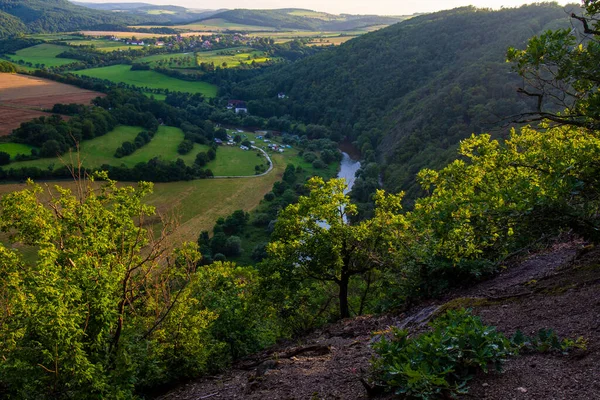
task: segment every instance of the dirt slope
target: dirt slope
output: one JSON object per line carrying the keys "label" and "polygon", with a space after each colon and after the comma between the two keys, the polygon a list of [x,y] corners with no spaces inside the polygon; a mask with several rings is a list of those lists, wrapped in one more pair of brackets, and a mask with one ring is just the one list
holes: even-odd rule
{"label": "dirt slope", "polygon": [[[189,399],[367,399],[367,393],[360,380],[369,367],[371,332],[386,329],[389,325],[402,326],[414,330],[422,330],[426,321],[445,309],[460,306],[471,307],[487,323],[510,335],[518,329],[529,335],[542,328],[554,328],[560,336],[575,338],[582,336],[589,341],[587,350],[564,356],[552,354],[524,356],[507,361],[503,373],[476,377],[471,383],[471,391],[463,399],[579,399],[600,399],[600,249],[590,249],[575,241],[555,246],[544,253],[533,255],[514,265],[492,280],[480,284],[468,290],[457,292],[443,300],[430,302],[401,315],[356,318],[333,324],[306,337],[300,342],[283,344],[248,359],[221,375],[203,379],[185,385],[163,396],[162,400]],[[316,344],[316,352],[305,352],[289,357],[293,350]],[[259,360],[274,359],[258,365]]]}

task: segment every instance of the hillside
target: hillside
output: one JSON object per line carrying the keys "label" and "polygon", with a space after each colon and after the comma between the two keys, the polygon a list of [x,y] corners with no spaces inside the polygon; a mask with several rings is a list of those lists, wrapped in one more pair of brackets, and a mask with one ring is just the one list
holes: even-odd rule
{"label": "hillside", "polygon": [[157,23],[185,23],[209,17],[221,11],[222,10],[194,9],[188,9],[184,7],[168,5],[156,5],[144,3],[94,3],[78,2],[74,1],[73,4],[96,10],[100,10],[113,12],[117,12],[128,15],[137,16],[146,20],[150,19]]}
{"label": "hillside", "polygon": [[235,9],[218,13],[197,22],[201,22],[209,18],[214,19],[221,19],[230,23],[264,27],[268,28],[300,30],[319,31],[336,31],[353,30],[371,26],[386,25],[390,25],[402,21],[408,17],[392,17],[369,15],[347,15],[349,14],[336,15],[308,10],[298,9],[259,10],[239,9]]}
{"label": "hillside", "polygon": [[27,29],[25,25],[17,18],[11,15],[4,12],[0,11],[0,37],[12,36],[16,34],[25,32]]}
{"label": "hillside", "polygon": [[[455,292],[442,299],[418,306],[404,313],[375,316],[361,316],[328,325],[296,340],[286,342],[243,360],[224,373],[188,383],[160,397],[159,400],[224,399],[257,399],[266,400],[286,398],[304,399],[313,398],[341,398],[351,400],[374,398],[365,389],[360,379],[369,379],[370,361],[373,356],[373,332],[383,332],[393,325],[409,330],[413,335],[424,330],[427,323],[446,310],[462,306],[472,307],[483,320],[510,336],[519,330],[527,334],[552,327],[562,336],[586,338],[590,343],[587,349],[568,356],[546,353],[510,359],[501,373],[477,376],[469,386],[469,393],[458,398],[499,400],[510,399],[596,399],[600,394],[600,387],[593,374],[600,356],[598,344],[599,332],[594,314],[599,312],[600,303],[592,300],[599,289],[600,270],[597,263],[600,254],[597,250],[578,258],[579,243],[560,244],[512,265],[510,271],[466,290]],[[304,352],[292,357],[285,355],[314,346],[321,352]],[[375,398],[393,399],[397,397],[380,395]]]}
{"label": "hillside", "polygon": [[[564,10],[555,4],[542,4],[498,11],[484,10],[467,7],[417,17],[352,40],[337,48],[328,50],[291,65],[282,66],[256,79],[232,86],[232,96],[249,100],[250,112],[266,117],[287,115],[308,123],[327,125],[334,132],[355,140],[368,161],[370,150],[375,149],[379,161],[384,164],[384,181],[389,190],[409,189],[413,196],[417,191],[413,175],[425,166],[438,167],[454,155],[454,145],[474,132],[492,131],[502,134],[503,118],[521,112],[528,107],[527,100],[516,95],[516,88],[521,81],[505,61],[508,46],[520,47],[534,34],[569,24]],[[277,92],[285,92],[289,100],[277,101]]]}
{"label": "hillside", "polygon": [[0,24],[0,37],[24,31],[28,33],[45,33],[70,31],[90,28],[102,24],[119,24],[124,25],[147,21],[150,18],[142,18],[103,11],[93,10],[73,4],[65,0],[0,0],[0,21],[7,20],[6,13],[12,17],[8,20],[13,28],[5,29],[5,23]]}

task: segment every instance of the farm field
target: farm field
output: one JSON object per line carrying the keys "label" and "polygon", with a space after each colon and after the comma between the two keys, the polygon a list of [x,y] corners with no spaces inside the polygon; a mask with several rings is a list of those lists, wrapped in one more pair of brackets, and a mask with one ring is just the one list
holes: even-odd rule
{"label": "farm field", "polygon": [[262,63],[270,60],[270,58],[266,57],[264,52],[248,47],[233,48],[218,50],[197,52],[197,61],[194,53],[160,54],[141,58],[136,60],[137,62],[148,63],[153,66],[167,66],[170,68],[191,68],[195,67],[200,63],[214,63],[215,66],[222,66],[225,62],[228,68],[233,68],[238,66],[243,63]]}
{"label": "farm field", "polygon": [[239,24],[235,23],[227,22],[226,20],[218,18],[214,18],[205,20],[199,23],[194,23],[185,25],[181,25],[173,26],[173,28],[178,29],[184,29],[196,31],[216,31],[218,32],[228,30],[251,31],[276,31],[276,29],[272,27]]}
{"label": "farm field", "polygon": [[141,47],[137,46],[127,45],[122,42],[117,42],[109,40],[95,39],[91,39],[89,40],[71,40],[67,42],[70,46],[76,47],[81,46],[93,46],[97,50],[105,52],[109,52],[123,50],[138,49]]}
{"label": "farm field", "polygon": [[72,103],[89,104],[94,98],[105,95],[102,93],[81,89],[77,87],[33,76],[13,74],[0,74],[0,105],[16,105],[41,109],[50,109],[54,104],[61,103],[67,104]]}
{"label": "farm field", "polygon": [[9,134],[22,123],[38,117],[51,115],[42,111],[51,108],[56,103],[72,103],[89,104],[95,98],[105,94],[81,89],[76,87],[36,77],[14,74],[0,74],[0,136]]}
{"label": "farm field", "polygon": [[95,68],[77,71],[72,72],[77,75],[103,79],[118,83],[126,83],[140,88],[159,89],[168,89],[172,91],[176,91],[192,93],[201,93],[207,97],[215,97],[217,92],[217,86],[205,82],[197,81],[192,82],[178,79],[167,76],[154,71],[131,71],[131,65],[114,65],[114,66]]}
{"label": "farm field", "polygon": [[330,37],[318,38],[312,39],[309,45],[314,46],[328,46],[333,45],[337,46],[357,37],[358,36],[340,36],[338,37]]}
{"label": "farm field", "polygon": [[[144,128],[132,126],[121,126],[102,136],[82,142],[80,146],[80,160],[85,167],[92,168],[98,168],[104,164],[115,166],[123,165],[130,168],[141,162],[146,162],[153,158],[158,156],[167,161],[174,161],[180,158],[188,165],[192,165],[199,152],[208,150],[208,146],[194,144],[193,150],[185,155],[180,155],[177,151],[178,146],[184,138],[184,134],[179,128],[164,126],[160,126],[153,139],[147,144],[130,155],[120,158],[114,158],[115,151],[126,141],[133,142],[137,134]],[[254,166],[265,162],[264,157],[258,158],[254,151],[244,151],[238,148],[223,146],[218,149],[216,159],[207,164],[206,168],[210,168],[216,176],[249,176],[254,175]],[[44,158],[35,160],[12,162],[9,167],[19,168],[24,167],[36,167],[41,169],[61,167],[63,160],[70,162],[70,155],[66,154],[59,158]]]}
{"label": "farm field", "polygon": [[4,136],[9,135],[12,131],[20,126],[24,122],[43,116],[49,116],[52,114],[39,111],[32,110],[25,108],[10,106],[6,106],[0,105],[0,136]]}
{"label": "farm field", "polygon": [[45,43],[16,51],[16,55],[10,55],[9,58],[14,62],[22,61],[26,63],[30,63],[34,66],[39,65],[44,65],[47,67],[56,67],[76,62],[78,60],[61,58],[56,58],[56,56],[69,49],[68,47]]}

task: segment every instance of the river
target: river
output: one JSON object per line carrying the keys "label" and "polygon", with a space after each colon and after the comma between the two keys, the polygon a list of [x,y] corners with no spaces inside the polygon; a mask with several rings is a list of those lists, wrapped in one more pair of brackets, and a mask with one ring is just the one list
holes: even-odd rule
{"label": "river", "polygon": [[344,178],[348,186],[344,193],[347,194],[352,188],[355,182],[356,177],[355,176],[357,172],[361,165],[360,161],[352,159],[346,152],[342,152],[343,156],[340,167],[340,170],[336,178]]}

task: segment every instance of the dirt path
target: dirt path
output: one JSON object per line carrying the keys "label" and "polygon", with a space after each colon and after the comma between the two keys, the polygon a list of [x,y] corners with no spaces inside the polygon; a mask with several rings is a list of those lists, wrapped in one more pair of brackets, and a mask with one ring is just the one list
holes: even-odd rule
{"label": "dirt path", "polygon": [[330,352],[326,354],[305,353],[291,358],[278,359],[260,378],[255,378],[258,369],[246,370],[239,365],[221,375],[189,383],[163,396],[162,400],[189,399],[257,399],[264,400],[289,399],[367,399],[367,394],[359,379],[369,367],[371,332],[385,329],[390,326],[404,326],[410,329],[422,329],[425,322],[436,312],[450,305],[475,304],[474,311],[488,324],[497,326],[499,330],[511,336],[518,328],[528,335],[542,328],[554,328],[560,336],[574,338],[582,336],[589,341],[587,350],[567,356],[550,354],[519,357],[508,361],[504,373],[477,377],[471,383],[471,391],[463,399],[572,399],[583,400],[600,398],[600,248],[581,256],[582,243],[572,242],[555,246],[547,252],[530,256],[493,279],[449,296],[443,301],[434,301],[397,316],[361,317],[342,321],[323,328],[295,343],[282,344],[262,354],[256,355],[254,359],[264,359],[274,352],[285,353],[299,346],[314,345],[329,346]]}

